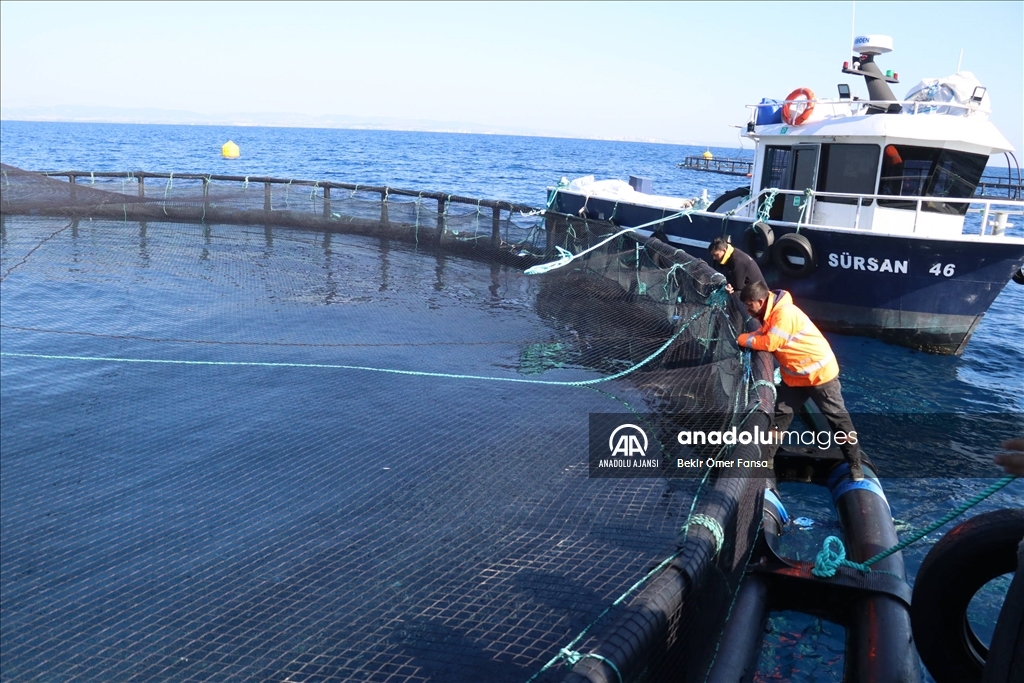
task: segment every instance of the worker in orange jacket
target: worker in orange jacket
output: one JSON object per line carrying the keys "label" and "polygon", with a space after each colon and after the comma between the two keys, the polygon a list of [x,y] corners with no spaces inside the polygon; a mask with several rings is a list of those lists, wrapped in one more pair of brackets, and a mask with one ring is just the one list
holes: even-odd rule
{"label": "worker in orange jacket", "polygon": [[794,305],[790,293],[783,290],[769,291],[764,282],[752,282],[742,290],[740,297],[750,315],[761,321],[762,325],[757,332],[741,334],[736,341],[741,348],[771,352],[779,363],[783,383],[778,387],[775,414],[775,428],[781,433],[788,429],[796,411],[810,398],[828,422],[834,435],[844,434],[844,439],[835,438],[849,466],[852,480],[858,481],[863,479],[861,456],[855,429],[842,397],[838,364],[829,344],[804,312]]}

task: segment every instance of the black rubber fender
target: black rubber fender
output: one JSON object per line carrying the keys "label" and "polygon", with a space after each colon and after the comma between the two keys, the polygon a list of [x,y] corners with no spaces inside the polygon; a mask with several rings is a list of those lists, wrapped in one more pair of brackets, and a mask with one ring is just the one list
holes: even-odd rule
{"label": "black rubber fender", "polygon": [[[709,205],[706,211],[711,212],[716,212],[725,204],[734,200],[744,198],[750,195],[750,187],[740,187],[719,196]],[[738,202],[737,205],[743,202]]]}
{"label": "black rubber fender", "polygon": [[764,222],[755,222],[744,232],[744,251],[760,266],[767,265],[771,258],[772,247],[775,242],[773,228]]}
{"label": "black rubber fender", "polygon": [[1012,279],[1015,283],[1020,285],[1024,285],[1024,267],[1019,267],[1013,275]]}
{"label": "black rubber fender", "polygon": [[1018,563],[1017,570],[1006,595],[993,635],[982,678],[982,683],[1008,683],[1024,681],[1024,544],[1018,550]]}
{"label": "black rubber fender", "polygon": [[928,553],[917,575],[912,595],[911,624],[919,655],[937,683],[965,683],[980,682],[988,651],[974,633],[967,619],[967,609],[975,593],[993,578],[1015,571],[1017,566],[1017,550],[1024,533],[1024,509],[1007,509],[981,514],[952,528]]}
{"label": "black rubber fender", "polygon": [[[805,277],[813,273],[817,268],[817,260],[814,248],[806,237],[797,233],[788,233],[777,240],[772,248],[772,258],[775,265],[782,273],[790,277],[797,278]],[[788,256],[795,256],[803,259],[803,264],[794,264],[789,260]]]}

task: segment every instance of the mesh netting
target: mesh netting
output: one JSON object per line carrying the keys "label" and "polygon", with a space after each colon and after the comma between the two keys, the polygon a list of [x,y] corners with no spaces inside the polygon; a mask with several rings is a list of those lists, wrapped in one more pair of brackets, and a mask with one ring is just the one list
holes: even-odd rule
{"label": "mesh netting", "polygon": [[[658,242],[622,235],[546,275],[523,273],[557,244],[579,254],[616,229],[613,225],[529,213],[524,207],[370,190],[247,180],[119,178],[70,183],[4,167],[0,263],[2,359],[2,478],[0,482],[0,640],[3,680],[198,680],[519,681],[528,679],[584,629],[576,649],[607,653],[629,679],[660,678],[682,662],[696,675],[706,670],[757,528],[763,480],[715,475],[652,478],[602,479],[588,477],[588,414],[644,413],[664,440],[681,424],[715,428],[744,423],[766,399],[754,383],[766,370],[746,362],[733,343],[742,318],[705,264]],[[710,529],[682,526],[697,513],[716,519],[726,534],[720,549]],[[629,599],[607,608],[667,557],[675,559]],[[573,675],[609,676],[600,659],[578,662]],[[544,681],[567,675],[560,664],[540,673]]]}
{"label": "mesh netting", "polygon": [[158,174],[103,174],[67,172],[52,178],[2,164],[3,211],[8,213],[100,217],[128,220],[185,220],[191,222],[300,227],[394,238],[424,246],[444,245],[449,252],[501,250],[501,254],[488,254],[489,258],[512,255],[521,259],[527,255],[515,246],[543,247],[543,219],[529,207],[502,201],[484,201],[435,192],[420,192],[382,187],[249,177]]}

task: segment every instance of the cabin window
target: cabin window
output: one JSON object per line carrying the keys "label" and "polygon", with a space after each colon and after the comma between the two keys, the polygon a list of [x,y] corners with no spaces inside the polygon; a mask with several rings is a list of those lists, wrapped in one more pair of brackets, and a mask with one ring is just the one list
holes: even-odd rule
{"label": "cabin window", "polygon": [[[840,193],[869,195],[874,194],[879,162],[879,146],[875,144],[822,144],[817,185],[817,191]],[[816,201],[847,204],[855,204],[857,200],[853,198],[822,197],[816,197]]]}
{"label": "cabin window", "polygon": [[[974,196],[976,188],[987,162],[987,156],[957,151],[905,145],[886,145],[882,155],[882,171],[878,194],[908,197],[931,197],[970,198]],[[968,207],[966,203],[922,202],[922,210],[930,212],[965,215]],[[879,199],[879,206],[912,210],[916,209],[916,202]]]}
{"label": "cabin window", "polygon": [[[792,147],[770,146],[766,148],[764,168],[762,175],[762,189],[771,188],[787,190],[792,188],[792,166],[794,158]],[[767,217],[772,220],[782,220],[785,202],[784,197],[780,195],[773,201]],[[763,197],[758,210],[762,210],[766,198]]]}
{"label": "cabin window", "polygon": [[789,189],[791,184],[790,177],[790,168],[792,156],[792,147],[768,147],[766,151],[765,171],[762,175],[762,188],[772,188]]}
{"label": "cabin window", "polygon": [[789,147],[767,147],[762,176],[762,189],[773,188],[780,190],[799,190],[795,193],[763,197],[759,210],[763,211],[771,198],[771,204],[768,214],[768,219],[795,222],[802,219],[806,208],[805,199],[801,194],[805,188],[814,188],[820,152],[820,145],[813,143],[799,143]]}

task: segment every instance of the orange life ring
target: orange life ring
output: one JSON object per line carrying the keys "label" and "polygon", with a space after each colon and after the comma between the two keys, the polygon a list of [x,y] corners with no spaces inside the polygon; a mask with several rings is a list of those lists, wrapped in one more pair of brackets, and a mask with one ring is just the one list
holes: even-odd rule
{"label": "orange life ring", "polygon": [[[800,125],[806,121],[810,116],[814,109],[814,104],[815,94],[808,88],[798,88],[788,95],[782,109],[782,118],[787,124],[796,126]],[[793,115],[793,107],[798,104],[805,104],[803,111],[798,115]],[[795,101],[796,97],[804,96],[805,101]]]}

